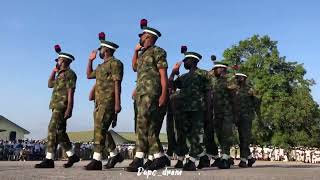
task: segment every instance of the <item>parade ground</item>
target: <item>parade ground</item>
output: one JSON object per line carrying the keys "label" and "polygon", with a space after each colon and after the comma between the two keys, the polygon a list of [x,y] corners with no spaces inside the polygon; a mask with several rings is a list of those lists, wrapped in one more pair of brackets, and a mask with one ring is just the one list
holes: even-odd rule
{"label": "parade ground", "polygon": [[[63,168],[62,166],[64,162],[60,161],[55,162],[55,169],[34,169],[33,167],[36,162],[29,161],[25,162],[13,161],[0,161],[0,180],[18,180],[22,179],[31,180],[38,179],[55,180],[60,179],[93,180],[110,180],[112,179],[117,180],[123,179],[127,180],[138,179],[180,179],[187,180],[192,179],[233,180],[245,180],[249,179],[260,180],[280,180],[284,179],[289,180],[315,180],[320,179],[320,165],[291,162],[276,162],[258,161],[253,168],[241,169],[234,165],[231,169],[226,170],[222,170],[215,168],[208,168],[196,171],[197,172],[188,172],[170,168],[159,170],[156,172],[141,172],[141,174],[135,173],[130,173],[123,170],[131,161],[127,160],[110,170],[96,171],[91,171],[89,172],[82,169],[89,161],[83,161],[68,169]],[[176,163],[172,160],[172,164]]]}

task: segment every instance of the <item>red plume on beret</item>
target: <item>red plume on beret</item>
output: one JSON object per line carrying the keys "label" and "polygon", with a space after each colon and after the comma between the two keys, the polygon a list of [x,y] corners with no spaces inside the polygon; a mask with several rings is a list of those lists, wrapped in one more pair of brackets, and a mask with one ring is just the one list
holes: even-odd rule
{"label": "red plume on beret", "polygon": [[147,26],[148,22],[146,19],[141,19],[140,24],[141,29],[142,29]]}
{"label": "red plume on beret", "polygon": [[233,64],[232,69],[237,70],[239,70],[240,66],[238,65],[234,65]]}
{"label": "red plume on beret", "polygon": [[61,49],[59,45],[55,45],[54,47],[56,52],[59,53],[61,52]]}
{"label": "red plume on beret", "polygon": [[181,52],[182,54],[187,52],[187,46],[181,46]]}
{"label": "red plume on beret", "polygon": [[100,32],[98,36],[99,38],[99,40],[105,40],[105,33],[104,32]]}

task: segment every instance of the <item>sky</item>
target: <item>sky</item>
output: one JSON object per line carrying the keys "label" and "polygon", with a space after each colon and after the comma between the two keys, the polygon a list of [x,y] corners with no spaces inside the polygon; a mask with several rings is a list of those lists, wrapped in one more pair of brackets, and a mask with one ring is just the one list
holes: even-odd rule
{"label": "sky", "polygon": [[[182,1],[147,1],[143,0],[135,1],[124,0],[111,1],[101,0],[81,1],[71,0],[67,1],[59,0],[52,1],[48,0],[34,1],[13,0],[1,2],[0,11],[0,59],[1,64],[0,77],[1,89],[0,114],[30,131],[29,137],[36,139],[46,137],[48,124],[51,116],[49,105],[52,89],[48,89],[47,82],[50,74],[55,64],[54,60],[57,56],[53,48],[55,44],[59,44],[64,52],[72,53],[76,59],[71,66],[78,76],[73,117],[68,121],[67,131],[80,131],[93,129],[93,102],[88,101],[88,94],[95,81],[86,79],[86,67],[90,51],[99,47],[98,33],[104,30],[107,39],[116,43],[120,46],[114,55],[124,63],[124,79],[122,83],[122,111],[119,115],[118,124],[114,131],[134,131],[133,110],[131,95],[135,85],[136,74],[131,70],[131,61],[135,46],[139,40],[138,35],[141,31],[139,24],[141,18],[145,18],[149,21],[148,25],[158,29],[163,35],[156,44],[167,51],[169,67],[168,74],[175,63],[183,58],[180,52],[180,45],[188,45],[188,50],[198,52],[204,56],[199,65],[201,68],[208,69],[213,65],[209,58],[214,53],[220,60],[224,50],[253,35],[267,35],[278,42],[278,46],[281,56],[286,56],[288,60],[303,63],[307,71],[306,78],[315,80],[318,84],[312,87],[312,94],[315,100],[320,104],[320,76],[318,68],[320,64],[318,59],[320,50],[319,41],[320,43],[320,1],[314,0],[305,1],[291,0],[244,0],[240,1],[232,0],[218,1],[214,0]],[[95,61],[95,66],[102,62],[98,57]],[[163,126],[162,131],[166,130]]]}

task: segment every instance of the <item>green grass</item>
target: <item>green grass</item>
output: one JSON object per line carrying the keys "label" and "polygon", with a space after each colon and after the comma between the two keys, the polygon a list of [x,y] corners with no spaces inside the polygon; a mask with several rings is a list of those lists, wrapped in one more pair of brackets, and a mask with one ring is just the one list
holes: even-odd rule
{"label": "green grass", "polygon": [[[69,137],[71,141],[73,141],[88,142],[93,140],[93,131],[81,131],[77,132],[68,132]],[[121,136],[128,140],[133,141],[137,140],[136,139],[136,136],[134,132],[115,132],[117,133]],[[167,143],[167,137],[166,133],[160,133],[159,138],[160,136],[160,141],[163,143]]]}

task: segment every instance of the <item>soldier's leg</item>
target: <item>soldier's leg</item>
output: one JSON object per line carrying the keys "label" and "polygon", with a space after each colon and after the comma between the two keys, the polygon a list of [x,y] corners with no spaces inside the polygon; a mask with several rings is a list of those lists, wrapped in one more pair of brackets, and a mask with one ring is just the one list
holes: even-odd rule
{"label": "soldier's leg", "polygon": [[47,148],[46,146],[47,150],[46,158],[49,159],[54,159],[54,155],[57,145],[57,126],[58,122],[62,120],[63,116],[62,112],[54,109],[52,111],[52,116],[48,127]]}
{"label": "soldier's leg", "polygon": [[174,115],[175,131],[177,142],[175,152],[178,157],[178,160],[181,161],[179,165],[179,168],[181,168],[181,162],[184,160],[185,156],[189,151],[189,149],[186,142],[186,135],[188,127],[184,127],[187,126],[186,121],[187,116],[186,113],[178,111],[177,113],[176,111]]}
{"label": "soldier's leg", "polygon": [[145,152],[148,152],[148,130],[150,122],[150,118],[149,117],[150,115],[151,99],[150,97],[143,95],[145,96],[137,97],[136,96],[137,114],[137,124],[136,128],[137,131],[136,136],[137,134],[136,147],[136,157],[139,158],[143,158],[145,154]]}
{"label": "soldier's leg", "polygon": [[[108,160],[107,164],[103,166],[107,169],[114,168],[114,167],[117,163],[121,163],[124,159],[123,157],[118,151],[116,147],[116,145],[110,131],[107,131],[106,135],[107,141],[107,148],[109,152],[110,157]],[[107,109],[105,114],[104,123],[105,129],[108,130],[116,116],[113,108],[109,109]]]}
{"label": "soldier's leg", "polygon": [[190,150],[189,154],[190,156],[190,160],[196,161],[194,160],[204,155],[203,149],[201,143],[202,135],[201,131],[203,128],[203,115],[204,115],[202,111],[191,111],[193,112],[188,112],[189,117],[188,120],[190,125],[191,125],[188,129],[188,133],[186,133],[188,141],[189,141],[190,145]]}
{"label": "soldier's leg", "polygon": [[229,159],[230,153],[230,148],[232,144],[233,128],[232,130],[233,124],[233,118],[232,113],[225,113],[223,118],[222,125],[222,131],[220,135],[221,135],[221,149],[222,159]]}
{"label": "soldier's leg", "polygon": [[133,161],[128,165],[130,166],[126,168],[126,171],[133,172],[137,172],[139,168],[143,167],[143,159],[145,155],[146,152],[150,152],[148,147],[148,134],[150,123],[150,118],[152,99],[151,97],[145,95],[141,96],[135,96],[137,108],[137,116],[136,137],[137,135],[136,144],[136,148],[135,157]]}
{"label": "soldier's leg", "polygon": [[62,120],[61,117],[63,118],[63,116],[62,112],[54,109],[52,111],[52,116],[50,122],[48,126],[48,133],[46,151],[47,151],[46,158],[40,163],[35,165],[35,168],[54,168],[54,155],[57,143],[57,123]]}
{"label": "soldier's leg", "polygon": [[137,113],[138,110],[136,101],[134,98],[134,104],[133,102],[134,108],[134,128],[136,134],[137,132],[137,119],[138,111]]}
{"label": "soldier's leg", "polygon": [[[214,130],[213,122],[211,120],[210,122],[204,121],[204,143],[206,150],[207,156],[208,154],[209,159],[211,159],[211,157],[214,157],[218,156],[218,148],[214,138],[215,131]],[[206,116],[206,113],[205,114]]]}
{"label": "soldier's leg", "polygon": [[103,151],[105,147],[106,135],[107,130],[104,124],[105,115],[106,109],[106,107],[101,105],[97,105],[94,111],[94,145],[93,152],[94,150],[93,159],[95,159],[97,161],[101,161],[102,157],[102,151]]}
{"label": "soldier's leg", "polygon": [[151,104],[150,113],[148,118],[150,119],[149,122],[148,135],[149,153],[154,155],[155,158],[160,158],[163,154],[163,148],[159,138],[160,131],[162,126],[164,116],[162,115],[164,114],[163,111],[165,109],[158,107],[158,99],[153,99],[152,103]]}
{"label": "soldier's leg", "polygon": [[173,152],[175,151],[176,143],[175,135],[174,130],[174,122],[173,113],[168,110],[167,116],[166,119],[166,127],[168,143],[168,149],[166,153],[169,156],[173,156]]}
{"label": "soldier's leg", "polygon": [[65,151],[68,157],[70,157],[74,155],[74,152],[72,148],[72,145],[69,138],[67,133],[66,132],[67,120],[64,119],[64,112],[60,112],[62,113],[58,113],[59,117],[59,121],[57,123],[57,141],[62,147]]}

